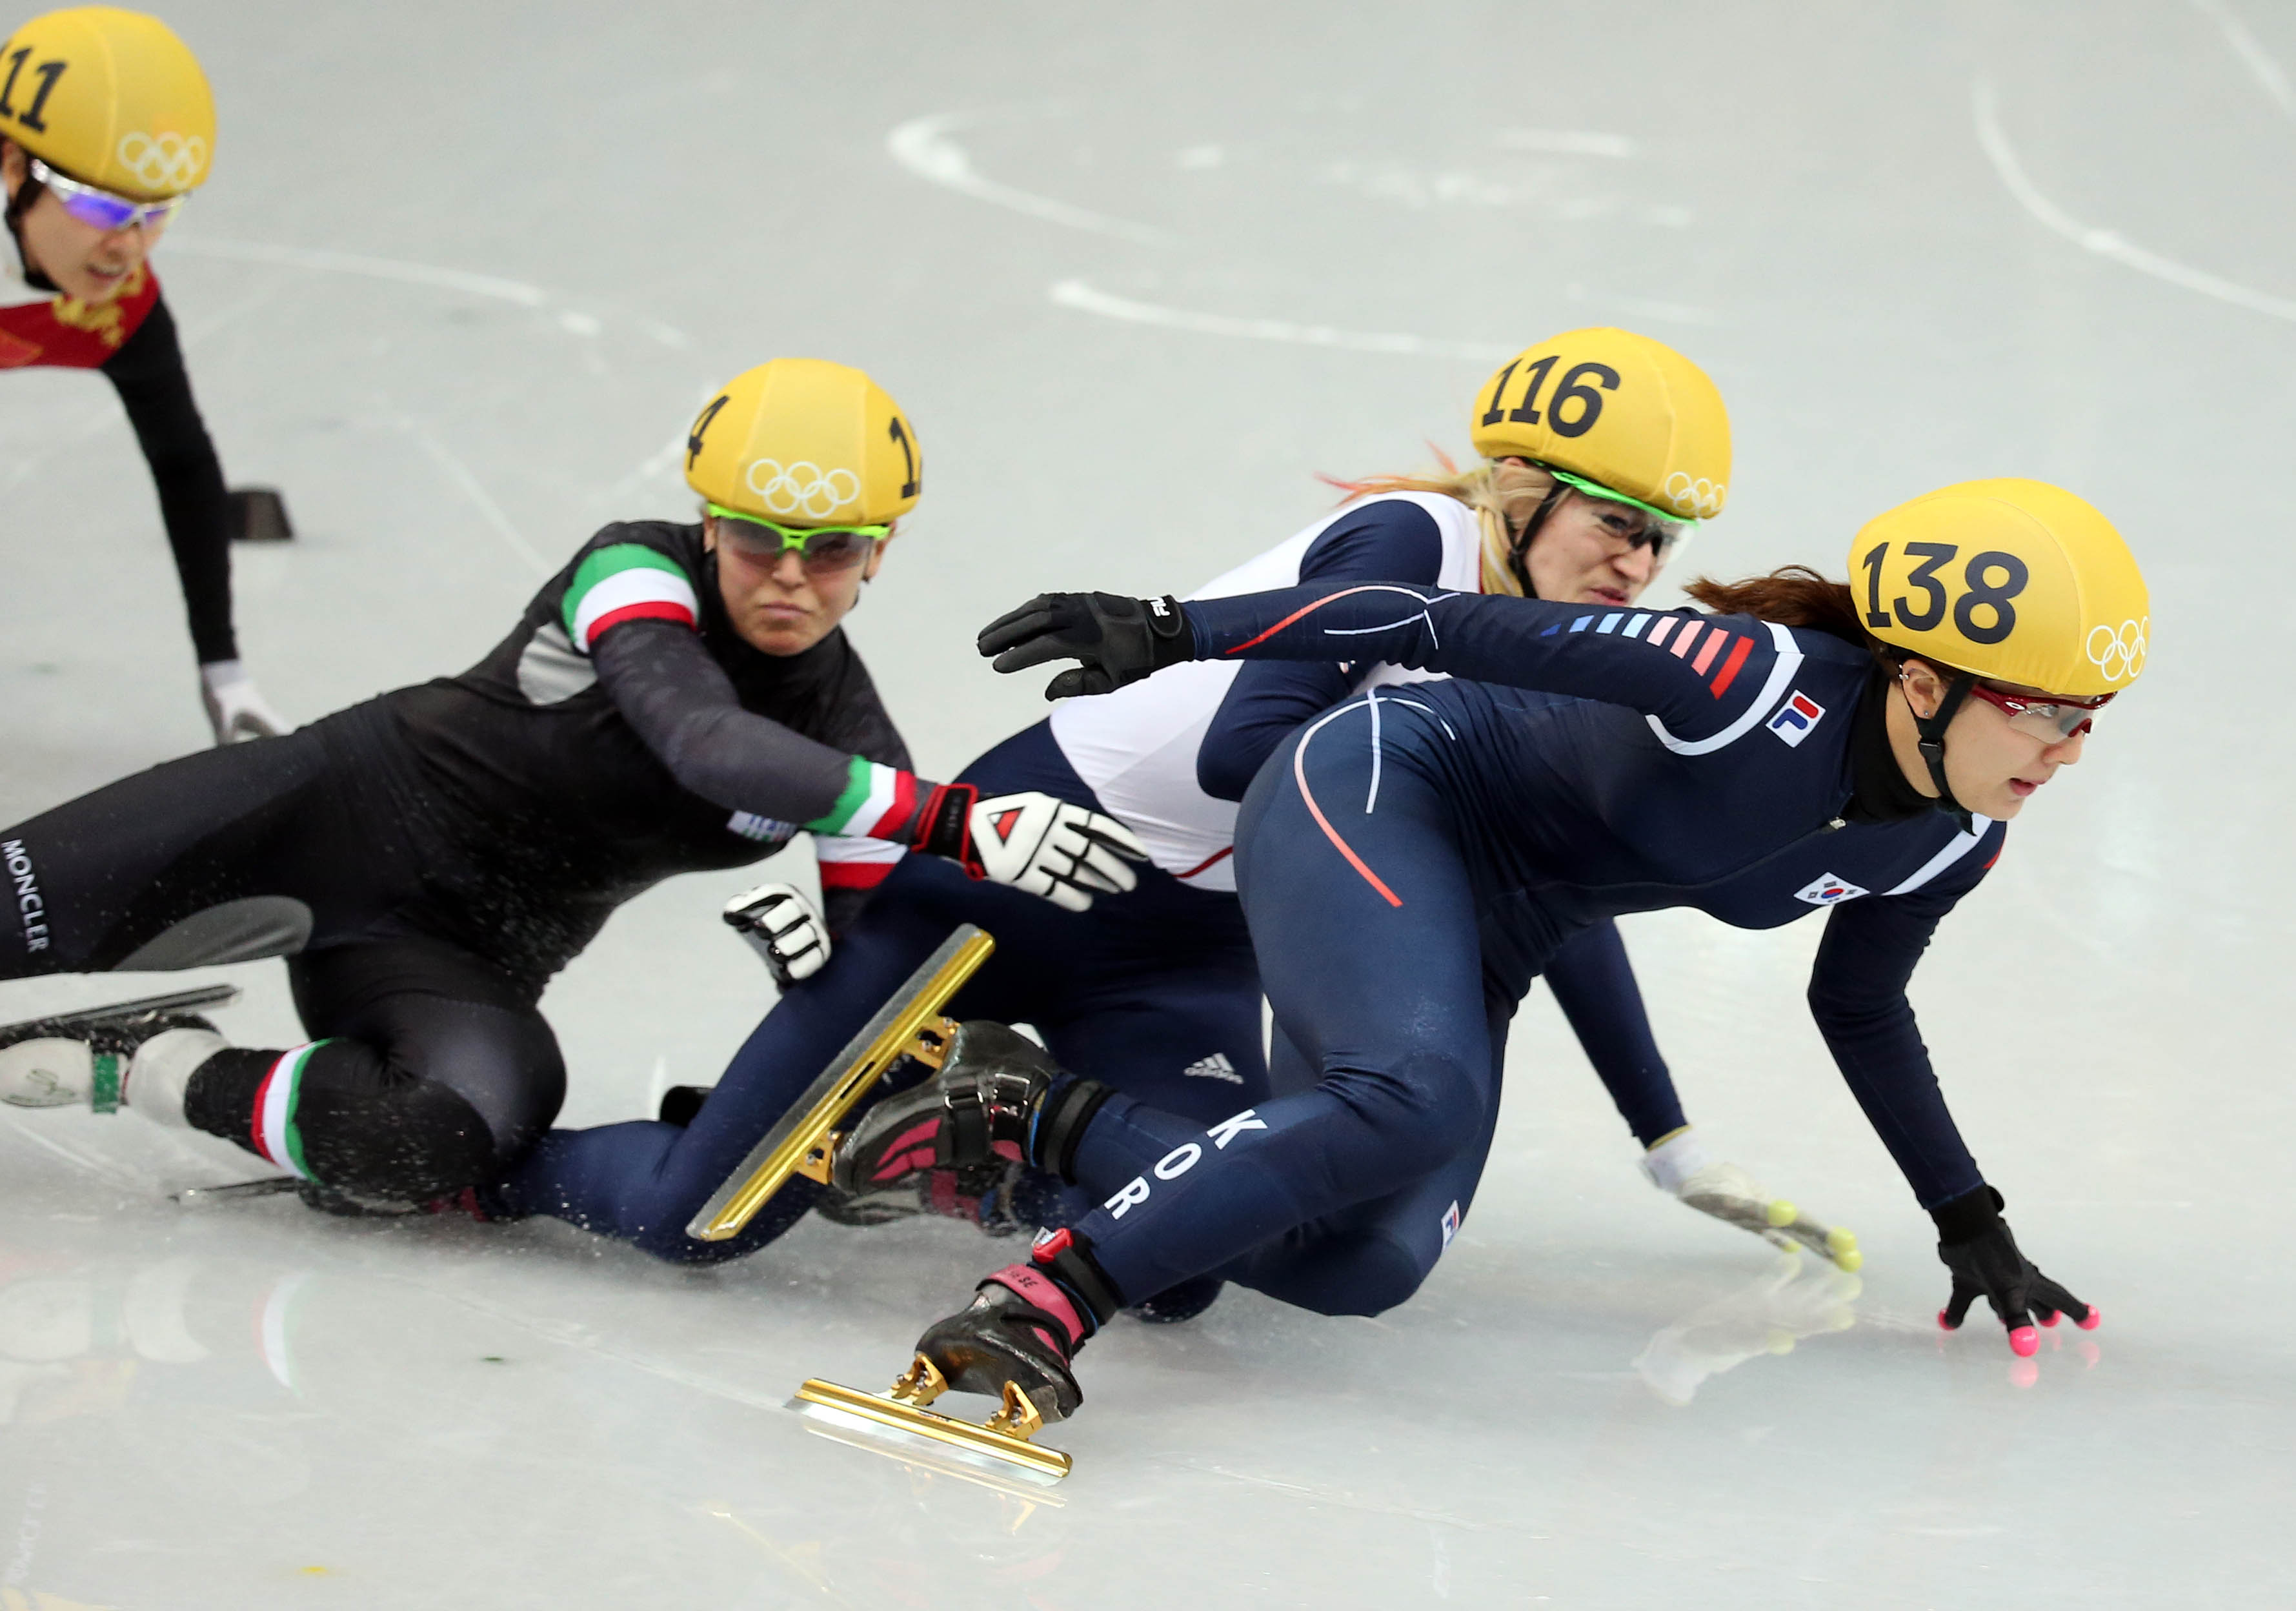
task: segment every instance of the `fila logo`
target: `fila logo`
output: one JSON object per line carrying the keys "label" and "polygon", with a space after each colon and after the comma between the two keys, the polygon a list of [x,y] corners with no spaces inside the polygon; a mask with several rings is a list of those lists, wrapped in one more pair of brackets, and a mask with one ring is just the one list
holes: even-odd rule
{"label": "fila logo", "polygon": [[1449,1206],[1443,1216],[1440,1224],[1442,1245],[1447,1249],[1460,1229],[1463,1218],[1460,1207],[1456,1200]]}
{"label": "fila logo", "polygon": [[1160,597],[1148,601],[1150,612],[1152,615],[1160,620],[1168,617],[1170,613],[1165,597]]}
{"label": "fila logo", "polygon": [[1790,747],[1798,746],[1824,715],[1824,709],[1799,690],[1795,690],[1766,725],[1769,730]]}
{"label": "fila logo", "polygon": [[1866,895],[1869,891],[1827,873],[1796,892],[1794,899],[1816,906],[1830,906]]}
{"label": "fila logo", "polygon": [[1008,842],[1018,822],[1024,813],[1025,808],[1016,808],[994,814],[990,819],[990,825],[1000,843]]}
{"label": "fila logo", "polygon": [[1224,1053],[1216,1052],[1185,1067],[1182,1072],[1184,1077],[1207,1078],[1242,1085],[1242,1078]]}

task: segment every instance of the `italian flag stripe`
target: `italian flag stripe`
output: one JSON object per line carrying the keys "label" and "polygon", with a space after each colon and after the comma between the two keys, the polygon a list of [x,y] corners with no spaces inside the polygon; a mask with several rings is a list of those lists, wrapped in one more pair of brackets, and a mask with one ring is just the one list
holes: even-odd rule
{"label": "italian flag stripe", "polygon": [[634,619],[663,619],[692,627],[698,621],[698,599],[690,578],[670,557],[638,544],[615,544],[596,551],[582,561],[567,589],[563,605],[564,625],[577,650],[587,653],[598,633],[620,621]]}
{"label": "italian flag stripe", "polygon": [[827,813],[803,826],[815,834],[889,838],[906,828],[914,815],[918,781],[910,773],[855,757],[849,760],[848,785]]}
{"label": "italian flag stripe", "polygon": [[301,1081],[311,1055],[326,1041],[311,1042],[282,1053],[267,1072],[257,1093],[253,1111],[252,1138],[261,1155],[300,1179],[312,1179],[304,1161],[300,1134],[295,1120]]}
{"label": "italian flag stripe", "polygon": [[859,839],[840,835],[822,835],[814,840],[820,881],[823,888],[872,889],[882,884],[906,854],[905,847],[884,840]]}

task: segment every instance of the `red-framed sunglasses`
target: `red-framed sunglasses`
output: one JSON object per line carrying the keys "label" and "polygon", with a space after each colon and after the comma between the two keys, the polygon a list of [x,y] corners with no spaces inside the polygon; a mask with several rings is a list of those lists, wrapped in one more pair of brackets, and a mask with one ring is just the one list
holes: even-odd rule
{"label": "red-framed sunglasses", "polygon": [[2011,727],[2047,744],[2059,744],[2091,731],[2095,714],[2117,696],[2112,693],[2084,698],[2070,696],[2038,696],[2001,691],[1979,681],[1971,684],[1970,694],[2005,712]]}

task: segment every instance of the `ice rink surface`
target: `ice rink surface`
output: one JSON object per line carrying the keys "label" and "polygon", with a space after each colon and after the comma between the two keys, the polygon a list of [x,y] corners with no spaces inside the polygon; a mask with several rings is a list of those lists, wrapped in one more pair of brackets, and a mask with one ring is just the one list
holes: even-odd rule
{"label": "ice rink surface", "polygon": [[[2296,325],[2296,12],[2273,0],[1736,4],[324,4],[174,0],[165,13],[207,62],[223,119],[215,177],[157,258],[231,476],[283,487],[301,537],[236,556],[244,653],[271,698],[297,719],[474,661],[545,574],[608,518],[690,512],[672,445],[710,385],[776,353],[863,365],[913,414],[930,458],[924,501],[851,626],[927,774],[942,777],[1042,708],[970,656],[976,625],[1042,586],[1183,591],[1329,506],[1315,474],[1407,469],[1464,446],[1468,399],[1498,358],[1561,327],[1620,322],[1680,345],[1721,383],[1738,437],[1732,503],[1675,574],[1841,563],[1857,523],[1939,482],[2013,473],[2069,484],[2121,523],[2153,585],[2153,664],[1937,941],[1914,990],[1948,1096],[2029,1251],[2106,1316],[2020,1370],[1989,1320],[1942,1337],[1931,1231],[1835,1074],[1800,1000],[1818,923],[1752,935],[1678,913],[1623,925],[1693,1118],[1731,1155],[1866,1245],[1862,1288],[1664,1200],[1543,992],[1524,1008],[1492,1166],[1459,1241],[1416,1301],[1376,1320],[1317,1319],[1234,1290],[1193,1325],[1115,1324],[1085,1355],[1073,1479],[1036,1503],[821,1441],[779,1405],[808,1374],[879,1386],[922,1327],[1017,1250],[948,1222],[860,1231],[813,1221],[745,1264],[692,1276],[551,1224],[336,1221],[278,1200],[186,1212],[168,1191],[254,1172],[126,1119],[0,1113],[0,1607],[205,1607],[1497,1606],[1616,1607],[2284,1607],[2293,1602],[2289,925],[2285,559]],[[16,818],[203,742],[190,655],[148,480],[109,389],[87,374],[25,371],[0,381],[0,818]],[[679,880],[629,907],[545,999],[572,1068],[570,1122],[638,1116],[664,1083],[709,1081],[769,997],[756,964],[713,920],[733,875]],[[257,1046],[294,1035],[279,965],[257,965],[222,1027]],[[0,1018],[129,993],[106,978],[0,988]]]}

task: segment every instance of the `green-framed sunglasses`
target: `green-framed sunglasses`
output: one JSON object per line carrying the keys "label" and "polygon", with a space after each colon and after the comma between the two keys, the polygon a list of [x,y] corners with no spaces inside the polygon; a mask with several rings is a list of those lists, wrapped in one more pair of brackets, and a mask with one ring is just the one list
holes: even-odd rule
{"label": "green-framed sunglasses", "polygon": [[720,540],[736,547],[745,558],[765,565],[775,563],[783,553],[796,552],[808,572],[826,573],[848,570],[865,563],[873,549],[891,533],[890,524],[845,525],[801,528],[787,527],[753,514],[733,510],[710,501],[704,505],[711,514],[731,524],[720,526]]}

